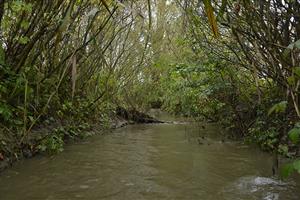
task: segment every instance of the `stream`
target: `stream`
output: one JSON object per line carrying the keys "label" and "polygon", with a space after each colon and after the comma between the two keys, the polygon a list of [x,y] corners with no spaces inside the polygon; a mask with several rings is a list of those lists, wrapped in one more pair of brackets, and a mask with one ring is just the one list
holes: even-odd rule
{"label": "stream", "polygon": [[174,124],[150,124],[132,125],[115,130],[111,133],[99,134],[77,143],[67,145],[64,152],[54,156],[37,156],[31,159],[20,161],[0,175],[0,200],[64,200],[83,199],[87,200],[110,199],[122,200],[163,199],[191,200],[195,199],[212,200],[254,200],[258,199],[267,200],[300,200],[300,182],[298,176],[282,181],[272,176],[272,159],[270,155],[262,152],[256,147],[246,145],[240,142],[228,141],[222,141],[220,137],[220,128],[213,124],[176,123]]}

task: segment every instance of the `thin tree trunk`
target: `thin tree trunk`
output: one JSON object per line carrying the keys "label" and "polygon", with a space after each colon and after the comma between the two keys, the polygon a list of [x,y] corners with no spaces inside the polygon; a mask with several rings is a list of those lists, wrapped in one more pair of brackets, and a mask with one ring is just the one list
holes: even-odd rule
{"label": "thin tree trunk", "polygon": [[0,0],[0,27],[1,29],[1,24],[4,13],[4,8],[5,0]]}

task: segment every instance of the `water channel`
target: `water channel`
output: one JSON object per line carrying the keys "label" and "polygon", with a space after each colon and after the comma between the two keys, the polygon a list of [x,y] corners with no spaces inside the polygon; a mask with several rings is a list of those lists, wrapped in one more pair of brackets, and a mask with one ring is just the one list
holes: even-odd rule
{"label": "water channel", "polygon": [[131,125],[114,131],[110,133],[96,135],[83,141],[66,146],[65,151],[55,156],[39,156],[18,162],[11,168],[0,174],[0,200],[65,200],[82,199],[86,200],[109,199],[123,200],[162,199],[191,200],[195,199],[212,200],[252,200],[256,199],[271,200],[300,200],[300,184],[299,177],[295,177],[288,180],[282,181],[272,176],[272,160],[271,155],[261,152],[258,148],[246,145],[240,142],[222,141],[220,134],[221,130],[217,125],[213,124],[175,123],[173,124],[161,124]]}

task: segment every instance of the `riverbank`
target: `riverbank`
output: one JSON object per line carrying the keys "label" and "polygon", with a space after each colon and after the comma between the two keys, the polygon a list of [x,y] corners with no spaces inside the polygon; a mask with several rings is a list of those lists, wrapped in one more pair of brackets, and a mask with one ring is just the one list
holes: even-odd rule
{"label": "riverbank", "polygon": [[129,110],[118,107],[116,112],[110,115],[109,119],[103,120],[94,120],[87,123],[78,124],[74,121],[66,121],[52,120],[52,123],[48,123],[42,124],[34,128],[28,135],[26,142],[18,146],[7,147],[5,153],[3,149],[0,149],[0,173],[11,166],[16,162],[23,159],[30,158],[38,154],[55,154],[64,151],[64,146],[74,141],[80,140],[94,135],[103,133],[124,127],[130,124],[149,123],[163,123],[163,122],[154,118],[147,114],[134,110]]}

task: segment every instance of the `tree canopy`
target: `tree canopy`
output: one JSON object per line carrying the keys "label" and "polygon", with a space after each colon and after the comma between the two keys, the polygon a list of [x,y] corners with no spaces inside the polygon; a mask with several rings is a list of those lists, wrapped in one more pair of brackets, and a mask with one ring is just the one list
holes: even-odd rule
{"label": "tree canopy", "polygon": [[[239,138],[258,143],[263,149],[290,157],[299,156],[300,120],[299,99],[300,73],[300,4],[298,0],[224,0],[220,1],[212,0],[166,0],[129,1],[123,0],[63,0],[45,1],[23,0],[0,0],[0,123],[0,157],[13,157],[23,153],[24,149],[32,151],[41,151],[49,147],[49,140],[59,144],[64,139],[65,135],[74,136],[77,129],[87,129],[93,123],[107,124],[119,107],[145,111],[153,107],[158,107],[172,113],[221,123],[231,137]],[[54,124],[64,127],[63,131],[57,129],[37,139],[32,135],[33,130]],[[299,170],[298,164],[294,169]]]}

